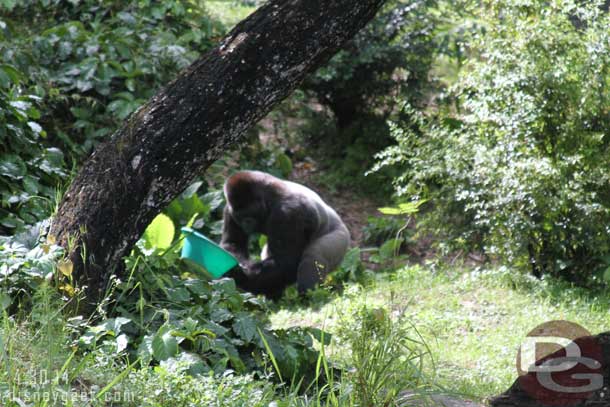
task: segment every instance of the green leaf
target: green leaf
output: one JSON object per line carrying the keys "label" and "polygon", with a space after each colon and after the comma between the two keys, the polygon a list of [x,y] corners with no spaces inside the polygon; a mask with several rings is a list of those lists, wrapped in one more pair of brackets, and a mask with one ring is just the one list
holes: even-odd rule
{"label": "green leaf", "polygon": [[70,112],[77,118],[86,121],[91,118],[91,112],[89,109],[76,107],[72,107],[71,109],[70,107]]}
{"label": "green leaf", "polygon": [[[238,372],[243,372],[247,369],[236,347],[231,343],[229,341],[222,338],[216,338],[212,343],[212,349],[217,352],[226,356],[231,363],[233,368]],[[215,371],[220,372],[226,370],[226,364],[221,362],[215,366]]]}
{"label": "green leaf", "polygon": [[110,112],[116,115],[121,120],[127,118],[135,109],[132,103],[123,99],[119,99],[110,103],[107,108]]}
{"label": "green leaf", "polygon": [[398,251],[403,242],[402,239],[390,239],[381,246],[379,250],[379,254],[382,259],[389,259],[393,257]]}
{"label": "green leaf", "polygon": [[166,291],[168,298],[172,301],[178,303],[185,303],[191,300],[191,296],[189,291],[184,287],[177,287],[175,288],[168,288]]}
{"label": "green leaf", "polygon": [[10,79],[13,83],[18,84],[24,79],[24,75],[18,70],[12,66],[11,65],[3,64],[5,65],[0,65],[0,70],[2,70]]}
{"label": "green leaf", "polygon": [[419,201],[403,203],[399,204],[398,207],[388,207],[378,208],[379,212],[386,215],[412,215],[418,212],[421,205],[428,200],[421,200]]}
{"label": "green leaf", "polygon": [[418,212],[419,211],[419,207],[427,201],[428,200],[419,200],[419,201],[403,203],[399,204],[399,207],[403,214],[414,214]]}
{"label": "green leaf", "polygon": [[0,157],[0,175],[14,179],[19,179],[23,178],[26,174],[27,170],[26,165],[20,157],[16,155],[5,155]]}
{"label": "green leaf", "polygon": [[17,0],[0,0],[0,10],[5,9],[9,11],[10,11],[14,8],[17,3]]}
{"label": "green leaf", "polygon": [[202,215],[209,213],[209,207],[204,203],[202,201],[195,193],[189,197],[177,202],[180,204],[182,213],[185,214],[182,216],[191,216],[195,214]]}
{"label": "green leaf", "polygon": [[238,336],[244,340],[249,343],[256,337],[257,333],[257,324],[250,314],[245,312],[240,312],[236,314],[234,322],[232,326],[234,331]]}
{"label": "green leaf", "polygon": [[152,344],[154,336],[150,335],[145,335],[142,340],[138,348],[137,353],[138,356],[142,362],[143,365],[146,366],[149,364],[153,357],[153,348]]}
{"label": "green leaf", "polygon": [[232,295],[237,293],[237,290],[234,279],[223,278],[222,279],[216,280],[211,281],[210,283],[216,291],[219,291],[228,296]]}
{"label": "green leaf", "polygon": [[198,190],[203,184],[202,180],[197,182],[195,182],[188,187],[186,189],[181,195],[184,198],[188,198],[195,194]]}
{"label": "green leaf", "polygon": [[224,195],[222,189],[217,191],[212,191],[207,193],[202,196],[202,202],[208,207],[210,211],[214,211],[224,205]]}
{"label": "green leaf", "polygon": [[11,80],[7,73],[0,67],[0,86],[7,88],[11,85]]}
{"label": "green leaf", "polygon": [[175,233],[175,228],[174,224],[170,218],[163,214],[159,214],[147,228],[144,233],[143,238],[145,247],[151,249],[155,248],[160,249],[165,249],[171,246]]}
{"label": "green leaf", "polygon": [[40,132],[41,134],[43,130],[41,126],[37,123],[33,121],[30,121],[27,123],[30,128],[35,134],[40,135]]}
{"label": "green leaf", "polygon": [[1,292],[0,295],[0,308],[3,310],[5,310],[11,305],[12,301],[11,297],[5,292]]}
{"label": "green leaf", "polygon": [[233,314],[226,308],[219,306],[221,305],[216,305],[214,309],[210,312],[210,319],[218,323],[221,323],[229,320],[233,318]]}
{"label": "green leaf", "polygon": [[152,343],[152,349],[154,358],[159,361],[162,361],[174,356],[178,353],[179,349],[178,342],[176,338],[171,333],[172,329],[166,325],[162,325],[153,338]]}
{"label": "green leaf", "polygon": [[327,346],[330,345],[331,340],[333,336],[329,333],[318,328],[313,327],[309,327],[305,329],[319,342],[322,343]]}
{"label": "green leaf", "polygon": [[286,154],[280,153],[276,158],[276,162],[281,172],[284,177],[288,177],[291,173],[293,168],[293,165],[291,160]]}
{"label": "green leaf", "polygon": [[91,331],[92,331],[101,335],[110,334],[116,337],[122,330],[122,326],[127,324],[131,322],[131,320],[127,318],[121,317],[116,317],[118,318],[113,318],[105,320],[105,321],[97,326],[91,327]]}
{"label": "green leaf", "polygon": [[610,267],[608,267],[604,272],[603,276],[603,280],[606,282],[610,282]]}
{"label": "green leaf", "polygon": [[189,352],[182,352],[175,357],[169,358],[161,362],[160,365],[169,371],[187,370],[189,374],[194,375],[203,374],[209,372],[210,368],[204,362],[199,355]]}
{"label": "green leaf", "polygon": [[126,86],[130,92],[135,92],[136,86],[135,87],[135,82],[134,80],[130,78],[125,81]]}
{"label": "green leaf", "polygon": [[351,272],[356,272],[359,268],[361,264],[361,253],[359,247],[353,247],[346,253],[340,267]]}
{"label": "green leaf", "polygon": [[63,158],[64,156],[61,150],[57,148],[53,147],[45,149],[45,156],[51,164],[55,166],[56,167],[62,167],[63,163]]}
{"label": "green leaf", "polygon": [[41,115],[40,111],[33,107],[30,107],[27,111],[28,116],[32,119],[37,120],[39,120],[41,116]]}
{"label": "green leaf", "polygon": [[36,195],[38,192],[40,188],[40,183],[39,185],[38,180],[30,175],[27,175],[23,180],[23,185],[24,189],[28,194],[32,195]]}
{"label": "green leaf", "polygon": [[268,237],[265,235],[260,235],[259,239],[258,240],[258,245],[261,250],[262,250],[267,243],[268,241]]}
{"label": "green leaf", "polygon": [[382,208],[378,208],[378,211],[385,215],[398,215],[402,214],[401,210],[399,208],[389,207],[384,207]]}

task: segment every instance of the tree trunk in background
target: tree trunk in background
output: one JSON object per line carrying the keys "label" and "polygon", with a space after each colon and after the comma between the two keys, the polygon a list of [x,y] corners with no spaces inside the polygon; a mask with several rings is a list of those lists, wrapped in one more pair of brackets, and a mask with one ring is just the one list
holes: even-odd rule
{"label": "tree trunk in background", "polygon": [[121,273],[123,265],[122,260],[155,216],[225,151],[241,141],[245,132],[262,118],[297,86],[306,74],[326,61],[349,39],[373,17],[385,0],[271,0],[232,30],[217,47],[201,57],[129,118],[110,140],[100,145],[87,160],[64,196],[49,233],[64,247],[75,266],[74,275],[80,283],[86,285],[87,302],[95,302],[99,300],[113,271]]}

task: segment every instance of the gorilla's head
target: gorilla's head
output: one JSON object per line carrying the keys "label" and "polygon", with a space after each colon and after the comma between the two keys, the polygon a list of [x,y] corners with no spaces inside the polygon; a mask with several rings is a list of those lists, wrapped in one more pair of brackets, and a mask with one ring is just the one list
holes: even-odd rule
{"label": "gorilla's head", "polygon": [[261,183],[256,181],[258,178],[258,173],[249,171],[244,171],[236,174],[229,178],[225,186],[224,192],[232,216],[235,221],[247,234],[260,233],[263,228],[268,215],[268,210],[265,197],[266,189]]}
{"label": "gorilla's head", "polygon": [[260,202],[256,201],[251,201],[247,206],[235,208],[231,204],[231,213],[234,220],[247,234],[260,233],[264,225],[264,219],[261,215]]}

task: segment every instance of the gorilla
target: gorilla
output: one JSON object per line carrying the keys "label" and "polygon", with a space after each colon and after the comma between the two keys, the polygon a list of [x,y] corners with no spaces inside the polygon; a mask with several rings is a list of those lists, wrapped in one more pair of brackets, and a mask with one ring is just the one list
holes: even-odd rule
{"label": "gorilla", "polygon": [[[300,294],[320,283],[326,275],[340,264],[350,244],[350,234],[339,215],[313,191],[302,185],[277,178],[269,174],[257,171],[240,171],[229,177],[224,186],[224,192],[227,203],[224,209],[224,222],[221,246],[236,256],[240,264],[227,275],[234,278],[238,287],[256,294],[262,294],[275,300],[281,296],[285,287],[296,282]],[[260,263],[249,260],[248,239],[251,234],[265,234],[268,242],[262,250]]]}

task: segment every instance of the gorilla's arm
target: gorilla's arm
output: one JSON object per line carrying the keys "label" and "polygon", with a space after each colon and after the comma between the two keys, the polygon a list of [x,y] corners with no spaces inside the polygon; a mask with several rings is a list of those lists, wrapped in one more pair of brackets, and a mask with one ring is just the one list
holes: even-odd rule
{"label": "gorilla's arm", "polygon": [[279,207],[268,220],[268,246],[269,258],[254,264],[245,271],[247,281],[240,281],[242,289],[255,293],[261,293],[271,298],[278,298],[282,293],[285,286],[296,282],[298,266],[306,243],[305,234],[305,222],[304,215],[298,211],[292,211],[288,208]]}
{"label": "gorilla's arm", "polygon": [[237,259],[241,265],[249,266],[248,240],[248,236],[239,226],[232,217],[229,210],[228,205],[224,208],[223,217],[223,230],[222,234],[221,247],[233,254]]}

